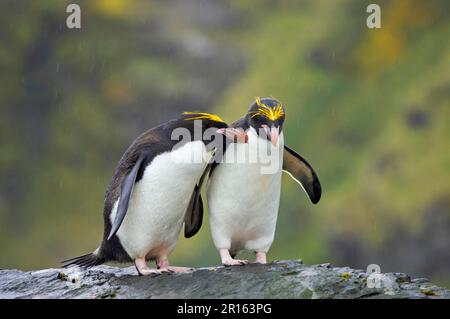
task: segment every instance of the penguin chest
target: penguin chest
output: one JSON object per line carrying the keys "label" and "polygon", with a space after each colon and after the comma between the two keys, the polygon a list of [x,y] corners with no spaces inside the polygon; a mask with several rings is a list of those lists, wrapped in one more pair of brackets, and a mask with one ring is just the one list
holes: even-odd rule
{"label": "penguin chest", "polygon": [[[131,258],[141,257],[156,258],[162,255],[168,255],[174,248],[184,221],[186,209],[196,181],[203,169],[204,164],[199,156],[206,156],[206,151],[203,142],[191,142],[174,151],[161,154],[155,157],[151,163],[146,167],[141,180],[135,184],[127,212],[122,224],[117,233],[119,239],[123,247]],[[115,219],[118,201],[114,205],[113,211],[110,217],[111,222]]]}
{"label": "penguin chest", "polygon": [[[236,154],[227,151],[225,155],[225,163],[218,166],[214,172],[208,190],[208,202],[212,235],[217,248],[230,248],[234,250],[246,249],[262,251],[268,250],[273,240],[277,217],[280,197],[282,157],[278,155],[277,149],[271,159],[264,157],[264,153],[257,155],[251,153],[254,152],[252,143],[262,143],[267,144],[267,142],[249,134],[249,145],[235,145]],[[238,158],[242,155],[246,160],[232,163],[228,157]],[[283,140],[281,135],[279,149],[283,147]],[[255,162],[251,156],[255,156],[259,159]]]}

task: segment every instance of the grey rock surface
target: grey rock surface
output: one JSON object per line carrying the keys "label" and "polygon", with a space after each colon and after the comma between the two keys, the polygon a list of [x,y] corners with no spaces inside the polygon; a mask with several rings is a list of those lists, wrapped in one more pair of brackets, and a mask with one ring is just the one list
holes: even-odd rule
{"label": "grey rock surface", "polygon": [[103,265],[86,270],[76,268],[66,269],[49,269],[25,272],[18,270],[0,270],[0,298],[184,298],[336,298],[340,299],[367,298],[450,298],[450,290],[435,285],[424,279],[412,279],[404,273],[389,273],[376,275],[378,287],[369,288],[367,284],[368,274],[362,270],[357,270],[346,267],[334,267],[328,264],[306,266],[299,260],[277,262],[266,265],[252,264],[243,266],[200,268],[190,273],[182,274],[165,274],[154,277],[139,277],[134,267],[120,268]]}

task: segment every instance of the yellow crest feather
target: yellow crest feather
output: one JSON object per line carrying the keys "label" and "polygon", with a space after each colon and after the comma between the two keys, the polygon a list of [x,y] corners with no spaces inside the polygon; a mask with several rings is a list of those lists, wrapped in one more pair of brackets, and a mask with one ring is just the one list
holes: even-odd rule
{"label": "yellow crest feather", "polygon": [[255,97],[255,101],[258,106],[258,111],[252,112],[251,111],[252,117],[251,115],[252,118],[258,115],[265,117],[271,121],[275,121],[282,117],[285,114],[282,107],[281,103],[279,103],[274,107],[273,108],[268,106],[261,102],[260,98],[259,97]]}
{"label": "yellow crest feather", "polygon": [[209,113],[203,112],[183,112],[184,115],[195,115],[192,117],[187,118],[184,120],[212,120],[212,121],[224,123],[224,121],[217,115]]}

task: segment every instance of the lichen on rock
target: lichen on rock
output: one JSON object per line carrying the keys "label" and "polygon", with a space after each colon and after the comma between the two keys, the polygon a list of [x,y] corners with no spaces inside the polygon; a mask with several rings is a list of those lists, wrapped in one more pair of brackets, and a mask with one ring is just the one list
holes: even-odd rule
{"label": "lichen on rock", "polygon": [[365,271],[352,269],[348,267],[334,267],[330,264],[312,265],[305,265],[299,260],[273,262],[267,265],[253,264],[243,266],[199,268],[188,274],[164,274],[154,277],[143,277],[137,275],[134,267],[120,268],[103,265],[86,270],[76,268],[66,269],[49,269],[25,272],[18,270],[0,270],[0,298],[173,298],[300,298],[304,299],[321,298],[353,299],[358,298],[415,298],[419,299],[450,298],[450,290],[435,285],[424,279],[412,279],[404,273],[391,273],[381,274],[381,284],[369,289],[367,282],[368,275]]}

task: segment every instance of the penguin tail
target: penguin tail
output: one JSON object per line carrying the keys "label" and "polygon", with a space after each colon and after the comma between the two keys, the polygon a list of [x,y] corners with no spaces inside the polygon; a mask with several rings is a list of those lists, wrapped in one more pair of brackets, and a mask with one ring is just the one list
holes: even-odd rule
{"label": "penguin tail", "polygon": [[99,256],[97,252],[92,252],[94,253],[91,253],[65,260],[61,262],[63,268],[68,268],[74,266],[78,266],[84,268],[89,268],[98,265],[102,264],[106,261],[105,260]]}

